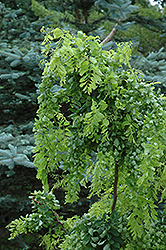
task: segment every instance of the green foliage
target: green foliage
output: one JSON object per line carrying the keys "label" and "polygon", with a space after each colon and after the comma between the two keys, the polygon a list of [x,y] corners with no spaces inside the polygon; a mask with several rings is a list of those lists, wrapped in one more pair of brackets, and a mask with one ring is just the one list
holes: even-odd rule
{"label": "green foliage", "polygon": [[166,70],[166,54],[164,51],[164,47],[162,47],[159,51],[155,52],[150,52],[148,56],[146,57],[140,55],[139,57],[135,56],[132,61],[132,66],[142,71],[145,77],[145,81],[149,83],[157,81],[159,83],[155,84],[156,89],[161,89],[161,92],[165,94],[166,92],[166,78],[165,74]]}
{"label": "green foliage", "polygon": [[7,227],[11,233],[10,234],[10,238],[8,239],[13,239],[21,234],[25,234],[35,232],[39,232],[42,228],[46,228],[47,229],[47,233],[46,233],[42,236],[42,240],[41,244],[43,244],[47,246],[46,250],[47,249],[54,249],[54,248],[57,244],[63,235],[64,233],[63,229],[63,225],[58,215],[55,211],[59,209],[60,207],[59,202],[52,193],[52,192],[47,193],[43,191],[35,191],[35,192],[31,194],[33,195],[28,197],[32,200],[32,213],[28,215],[28,214],[24,217],[22,216],[18,219],[15,220],[10,223]]}
{"label": "green foliage", "polygon": [[130,1],[116,0],[118,1],[96,1],[92,0],[88,1],[85,0],[81,1],[75,1],[71,0],[63,1],[57,0],[52,3],[51,1],[47,1],[47,5],[45,2],[39,3],[34,0],[32,0],[32,9],[36,16],[42,17],[47,16],[51,19],[51,25],[55,27],[64,27],[68,29],[82,30],[85,34],[94,34],[103,33],[102,26],[106,20],[110,20],[116,23],[120,19],[124,21],[124,23],[118,28],[124,30],[133,24],[129,22],[126,24],[125,22],[128,15],[134,10],[138,10],[138,6],[133,6]]}
{"label": "green foliage", "polygon": [[0,44],[0,81],[1,91],[0,96],[1,124],[9,124],[14,121],[19,123],[19,122],[31,119],[35,114],[37,106],[36,99],[37,95],[36,90],[37,84],[40,82],[42,69],[38,65],[41,59],[42,59],[40,51],[41,49],[41,43],[42,37],[39,31],[41,27],[41,21],[30,22],[26,14],[22,12],[22,9],[18,9],[14,10],[5,7],[5,5],[0,2],[0,37],[1,35]]}
{"label": "green foliage", "polygon": [[[22,216],[18,219],[11,222],[7,227],[10,232],[10,238],[8,239],[13,239],[21,234],[25,234],[39,231],[43,228],[47,228],[47,233],[41,236],[41,245],[45,245],[46,249],[64,249],[119,249],[124,243],[119,232],[114,227],[118,225],[117,222],[117,216],[115,213],[108,218],[107,216],[102,217],[90,216],[90,214],[84,214],[81,219],[75,216],[64,221],[58,215],[55,210],[59,209],[59,203],[56,199],[52,192],[47,193],[39,191],[37,192],[35,191],[30,198],[32,202],[32,213],[24,217]],[[64,229],[67,228],[68,232]]]}
{"label": "green foliage", "polygon": [[67,236],[64,242],[60,245],[60,249],[68,249],[66,250],[72,249],[70,250],[77,249],[87,249],[91,250],[95,249],[102,250],[120,249],[120,247],[125,244],[124,243],[119,232],[115,229],[115,220],[114,216],[109,217],[111,218],[104,218],[105,216],[101,219],[100,217],[93,216],[92,218],[89,214],[84,214],[81,219],[77,220],[74,225],[71,231],[69,236]]}
{"label": "green foliage", "polygon": [[143,230],[143,237],[139,238],[137,237],[134,241],[131,235],[127,228],[127,214],[119,217],[118,213],[114,213],[108,218],[104,216],[103,218],[94,216],[92,218],[89,214],[85,214],[81,219],[77,220],[71,230],[70,235],[66,237],[65,241],[60,246],[61,249],[121,249],[130,250],[137,249],[146,250],[154,249],[158,250],[161,249],[165,249],[166,243],[166,233],[165,220],[166,218],[162,212],[156,221],[152,223],[152,231],[149,232],[148,228],[144,227]]}
{"label": "green foliage", "polygon": [[[6,176],[9,177],[15,174],[14,168],[16,165],[20,165],[36,169],[32,161],[32,149],[34,145],[34,137],[32,133],[33,123],[34,122],[30,122],[27,124],[18,126],[18,129],[20,126],[20,130],[25,131],[26,131],[27,135],[20,135],[15,126],[11,125],[5,127],[0,129],[0,162],[1,168],[0,175],[3,175],[4,171],[5,171]],[[8,166],[8,170],[6,172],[6,168],[4,166]]]}
{"label": "green foliage", "polygon": [[[164,22],[164,15],[162,11],[158,8],[156,6],[152,6],[142,7],[139,3],[139,12],[137,13],[133,13],[129,19],[133,20],[135,18],[134,22],[135,21],[134,25],[127,30],[118,32],[118,36],[121,41],[125,36],[127,40],[137,38],[137,51],[141,52],[144,56],[147,56],[149,52],[154,52],[158,51],[161,47],[165,47],[166,39],[164,34],[166,29],[166,26]],[[151,19],[151,21],[147,22],[148,19]]]}
{"label": "green foliage", "polygon": [[166,222],[166,216],[162,213],[160,213],[158,219],[152,223],[152,229],[149,233],[149,230],[146,228],[144,228],[143,232],[143,236],[141,239],[137,238],[133,242],[133,238],[132,240],[129,234],[129,236],[125,235],[128,243],[125,249],[128,250],[134,250],[132,249],[140,250],[138,249],[145,250],[149,250],[153,249],[158,250],[162,249],[164,250],[166,245]]}
{"label": "green foliage", "polygon": [[[33,0],[33,9],[38,16],[50,16],[51,20],[51,25],[60,27],[64,27],[72,33],[75,33],[75,30],[81,30],[87,34],[100,35],[100,39],[104,39],[110,32],[115,25],[115,23],[118,23],[117,29],[118,31],[111,42],[104,45],[104,49],[112,48],[116,46],[115,41],[121,42],[122,41],[132,41],[133,45],[133,51],[137,56],[133,57],[132,62],[133,67],[141,70],[145,76],[145,80],[148,82],[161,82],[160,88],[164,94],[165,92],[165,70],[164,66],[165,62],[165,57],[163,52],[162,60],[157,56],[161,53],[162,47],[165,48],[165,39],[166,25],[164,11],[157,8],[157,5],[152,7],[148,1],[131,1],[125,1],[121,0],[115,1],[73,1],[62,1],[56,0],[53,5],[50,1],[47,1],[47,6],[43,7],[45,3],[39,3]],[[149,59],[148,53],[152,52],[155,53],[152,62]],[[58,20],[53,21],[59,14],[61,17],[59,23]]]}
{"label": "green foliage", "polygon": [[[17,3],[22,3],[22,1],[4,1],[7,3],[15,5],[16,10],[8,8],[0,1],[0,78],[0,111],[0,126],[1,124],[0,133],[0,195],[1,197],[0,202],[1,212],[0,216],[1,232],[1,237],[0,248],[5,249],[19,249],[15,241],[11,243],[5,242],[4,244],[5,238],[7,242],[8,234],[4,227],[10,221],[20,214],[26,214],[29,210],[29,202],[26,195],[34,185],[38,187],[34,178],[36,172],[32,160],[32,147],[34,144],[34,138],[32,132],[33,122],[30,122],[35,114],[37,106],[36,99],[36,87],[41,78],[41,70],[38,65],[42,55],[39,52],[42,38],[39,30],[41,26],[41,21],[32,22],[37,18],[34,15],[32,19],[28,16],[29,11],[26,12],[22,10],[20,5],[16,6]],[[29,8],[28,1],[23,1],[25,2],[24,6]],[[23,125],[19,124],[20,122],[29,123]],[[32,185],[29,180],[33,181]],[[28,167],[28,170],[24,166]]]}
{"label": "green foliage", "polygon": [[[80,185],[90,185],[90,196],[97,195],[99,200],[91,208],[87,217],[89,222],[93,220],[95,227],[97,219],[102,223],[109,235],[110,227],[102,216],[111,211],[113,201],[115,197],[115,164],[119,169],[118,196],[117,204],[119,216],[114,226],[119,233],[128,249],[165,249],[165,211],[159,219],[154,203],[159,192],[163,193],[162,198],[165,197],[166,190],[165,181],[166,177],[165,166],[165,99],[156,96],[148,85],[143,81],[138,79],[137,73],[129,67],[128,59],[131,57],[129,45],[120,44],[116,51],[104,52],[95,37],[87,37],[80,32],[75,39],[67,33],[56,30],[46,36],[44,54],[48,57],[51,53],[51,61],[43,61],[46,65],[39,93],[40,108],[38,112],[39,118],[36,122],[36,132],[37,140],[35,165],[39,167],[38,178],[42,179],[44,185],[48,190],[47,176],[58,168],[63,168],[64,175],[62,180],[57,180],[55,187],[62,186],[66,189],[66,202],[76,201],[79,195]],[[74,3],[71,9],[67,8],[67,12],[60,10],[71,1],[58,1],[51,7],[52,1],[47,1],[47,9],[40,6],[35,0],[33,6],[35,12],[38,8],[39,20],[30,23],[25,14],[30,2],[26,1],[24,11],[7,9],[4,5],[0,3],[0,32],[1,38],[0,49],[1,53],[0,62],[1,100],[2,124],[6,117],[7,123],[12,121],[10,117],[12,108],[16,106],[22,113],[14,120],[18,122],[24,112],[24,121],[29,109],[33,110],[36,103],[36,88],[40,80],[41,70],[38,65],[41,58],[40,49],[40,42],[42,38],[39,32],[42,25],[54,25],[63,26],[70,22],[72,28],[83,29],[87,32],[104,35],[104,30],[95,30],[105,22],[104,16],[115,23],[128,8],[117,4],[124,1],[118,1],[101,13],[97,5],[90,6],[93,1],[81,1],[87,3],[88,20],[82,7],[77,5],[81,17],[76,15]],[[33,226],[32,233],[43,227],[45,233],[42,237],[42,243],[48,249],[59,247],[61,242],[65,244],[72,243],[75,250],[75,241],[79,241],[78,235],[84,232],[85,228],[80,229],[78,225],[82,225],[86,222],[85,217],[63,221],[58,221],[56,215],[39,205],[34,212],[18,220],[13,229],[17,234],[26,233],[22,226],[23,220],[28,231]],[[21,130],[24,134],[14,138],[9,134],[1,134],[1,161],[10,160],[9,169],[15,157],[18,156],[31,158],[33,136],[25,134],[27,129],[21,126]],[[139,57],[135,65],[149,77],[146,81],[164,81],[164,66],[165,54],[160,50],[149,55],[145,62]],[[19,212],[22,200],[4,194],[0,200],[1,207],[10,210],[13,204]],[[146,21],[145,25],[149,22],[151,15],[146,19],[144,12],[141,20],[133,13],[132,17],[127,16],[129,23],[123,20],[119,29],[127,29],[133,21]],[[14,169],[7,171],[5,166],[1,166],[1,174],[5,171],[7,175],[14,173]],[[159,38],[156,34],[155,51],[164,40],[164,36],[158,43]],[[150,23],[153,29],[154,22],[161,27],[164,26],[157,19]],[[2,131],[14,134],[11,125]],[[43,193],[39,191],[37,200],[42,201]],[[24,3],[20,0],[14,2],[22,7]],[[64,228],[68,229],[70,236],[64,238],[67,233]],[[45,224],[38,227],[42,220]],[[7,144],[12,144],[10,151]],[[142,35],[141,42],[145,33],[138,33]],[[135,240],[130,234],[135,234]],[[152,36],[150,32],[147,40]],[[34,224],[33,217],[38,224]],[[91,231],[91,224],[87,228]],[[49,194],[45,192],[44,197]],[[62,11],[66,16],[62,16]],[[105,241],[105,245],[110,243]],[[8,157],[4,158],[5,153]],[[141,68],[142,64],[145,69]]]}
{"label": "green foliage", "polygon": [[37,19],[36,18],[31,10],[30,6],[31,4],[31,0],[25,0],[27,1],[21,0],[17,0],[13,1],[9,0],[1,0],[2,4],[3,2],[7,8],[16,9],[14,10],[18,9],[22,9],[22,12],[25,13],[26,13],[26,16],[27,14],[29,20],[33,21]]}
{"label": "green foliage", "polygon": [[[166,220],[166,216],[160,210],[157,220],[151,224],[151,231],[144,225],[142,229],[143,231],[143,238],[136,237],[134,240],[128,229],[127,220],[128,222],[129,211],[121,217],[118,212],[114,212],[109,216],[105,214],[102,216],[91,216],[89,213],[85,214],[80,218],[76,216],[62,220],[62,217],[59,217],[55,210],[59,209],[59,204],[52,192],[48,193],[35,191],[30,198],[32,202],[32,213],[25,217],[21,216],[20,218],[13,221],[7,226],[10,232],[10,239],[16,237],[20,238],[20,234],[27,234],[37,232],[41,234],[40,239],[40,246],[44,246],[45,249],[88,249],[120,249],[129,250],[136,249],[149,250],[154,249],[156,250],[165,249],[166,241],[166,228],[165,224]],[[24,236],[24,245],[28,244],[27,240]],[[40,229],[45,227],[44,234],[43,234]],[[4,200],[3,196],[0,200]]]}
{"label": "green foliage", "polygon": [[65,14],[66,13],[59,13],[58,11],[54,10],[47,10],[44,6],[40,4],[36,1],[35,0],[31,0],[32,3],[31,8],[35,15],[40,18],[46,18],[46,16],[48,20],[48,24],[51,25],[55,25],[59,26],[61,23],[60,19],[61,20]]}
{"label": "green foliage", "polygon": [[[136,72],[130,68],[129,61],[131,50],[129,44],[122,44],[118,45],[117,51],[104,51],[98,39],[92,36],[87,36],[81,32],[77,32],[77,37],[72,36],[67,32],[55,29],[45,37],[47,43],[53,39],[58,39],[55,50],[52,54],[50,61],[46,62],[43,74],[43,80],[39,88],[41,94],[38,99],[39,103],[38,117],[35,124],[36,150],[35,164],[38,168],[37,178],[41,179],[46,191],[48,191],[47,173],[55,171],[62,162],[65,174],[62,181],[56,182],[55,187],[60,185],[66,189],[66,202],[77,201],[80,190],[80,184],[85,186],[90,179],[90,197],[95,194],[100,198],[98,202],[94,203],[90,211],[91,215],[99,215],[112,210],[112,197],[117,195],[115,191],[116,176],[114,172],[118,169],[118,208],[123,215],[129,210],[128,225],[134,237],[141,237],[143,224],[150,232],[152,220],[156,220],[157,215],[155,202],[159,191],[164,199],[166,187],[164,182],[165,176],[165,114],[165,98],[161,96],[156,96],[151,87],[138,79]],[[64,103],[67,103],[70,111],[69,115],[62,112]],[[59,78],[61,86],[58,90],[53,91]],[[44,53],[48,53],[49,47],[45,48]],[[126,65],[126,69],[121,65]]]}

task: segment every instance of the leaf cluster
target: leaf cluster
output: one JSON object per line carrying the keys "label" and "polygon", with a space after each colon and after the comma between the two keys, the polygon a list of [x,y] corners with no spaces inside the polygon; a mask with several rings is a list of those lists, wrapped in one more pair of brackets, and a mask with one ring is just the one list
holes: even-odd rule
{"label": "leaf cluster", "polygon": [[63,235],[64,234],[63,227],[63,223],[59,221],[63,218],[60,218],[56,212],[60,207],[59,202],[52,193],[52,192],[47,193],[43,191],[34,191],[29,198],[31,199],[32,205],[32,213],[28,214],[24,217],[22,216],[18,219],[16,219],[10,223],[7,227],[10,232],[10,238],[8,239],[13,239],[19,235],[24,234],[36,232],[40,232],[42,228],[47,228],[46,233],[42,236],[42,240],[41,244],[47,245],[47,249],[54,249],[54,248],[57,244]]}

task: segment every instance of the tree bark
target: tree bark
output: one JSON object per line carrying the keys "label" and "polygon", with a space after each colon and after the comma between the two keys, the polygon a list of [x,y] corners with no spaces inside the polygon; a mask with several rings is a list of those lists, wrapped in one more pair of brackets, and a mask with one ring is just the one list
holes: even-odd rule
{"label": "tree bark", "polygon": [[77,18],[79,23],[83,23],[81,16],[80,10],[79,9],[75,9],[75,13],[76,17]]}

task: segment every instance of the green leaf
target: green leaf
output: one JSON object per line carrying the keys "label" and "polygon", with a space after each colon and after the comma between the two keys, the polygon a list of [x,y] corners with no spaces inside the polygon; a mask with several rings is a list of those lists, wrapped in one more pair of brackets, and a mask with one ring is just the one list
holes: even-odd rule
{"label": "green leaf", "polygon": [[126,116],[126,120],[130,123],[131,121],[131,117],[128,113]]}
{"label": "green leaf", "polygon": [[115,229],[112,227],[110,230],[111,234],[113,234],[115,236],[119,236],[119,232]]}
{"label": "green leaf", "polygon": [[117,242],[116,241],[113,245],[115,248],[120,249],[120,244]]}
{"label": "green leaf", "polygon": [[114,141],[114,144],[117,148],[119,145],[119,140],[116,138]]}
{"label": "green leaf", "polygon": [[100,241],[96,244],[100,245],[103,245],[106,241],[106,240],[102,241]]}
{"label": "green leaf", "polygon": [[99,237],[91,237],[91,239],[95,242],[97,242],[99,239]]}
{"label": "green leaf", "polygon": [[80,66],[79,72],[81,76],[86,72],[89,70],[89,62],[87,61],[83,61]]}
{"label": "green leaf", "polygon": [[54,30],[54,38],[58,38],[62,36],[63,32],[62,33],[61,29],[57,28]]}
{"label": "green leaf", "polygon": [[106,244],[103,249],[104,250],[111,250],[111,248],[109,244]]}
{"label": "green leaf", "polygon": [[105,118],[104,119],[102,123],[102,126],[108,127],[109,123],[109,120]]}
{"label": "green leaf", "polygon": [[83,240],[83,245],[87,246],[86,245],[90,242],[90,236],[87,235]]}
{"label": "green leaf", "polygon": [[92,242],[89,243],[91,244],[93,248],[96,248],[97,244],[96,244]]}
{"label": "green leaf", "polygon": [[93,236],[94,229],[92,228],[91,227],[88,231],[91,236]]}
{"label": "green leaf", "polygon": [[100,235],[101,238],[104,238],[106,236],[107,232],[105,229]]}

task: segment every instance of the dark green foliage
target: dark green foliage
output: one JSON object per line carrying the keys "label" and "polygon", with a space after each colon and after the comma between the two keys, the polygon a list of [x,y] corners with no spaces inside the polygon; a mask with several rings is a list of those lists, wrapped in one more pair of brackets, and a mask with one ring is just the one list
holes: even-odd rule
{"label": "dark green foliage", "polygon": [[[139,4],[139,12],[135,12],[133,13],[129,16],[129,20],[133,18],[135,18],[135,22],[130,29],[129,29],[125,31],[121,31],[117,33],[117,36],[120,40],[125,38],[126,36],[126,41],[131,40],[129,39],[133,40],[137,37],[137,44],[135,44],[137,49],[136,51],[144,55],[145,56],[147,56],[149,52],[154,52],[158,51],[161,47],[165,47],[166,41],[166,36],[164,35],[166,30],[165,21],[165,17],[163,11],[162,9],[162,11],[156,6],[147,6],[146,8]],[[154,23],[157,26],[153,27]]]}
{"label": "dark green foliage", "polygon": [[[34,189],[34,185],[38,189],[40,188],[40,184],[35,178],[36,170],[32,168],[27,168],[28,165],[33,167],[31,150],[34,145],[34,137],[32,133],[33,121],[37,108],[36,95],[37,97],[36,88],[37,84],[40,82],[41,74],[41,69],[38,64],[40,60],[40,45],[42,37],[40,33],[41,24],[39,21],[31,23],[29,17],[20,9],[10,9],[0,2],[0,127],[0,198],[0,205],[1,215],[0,213],[1,236],[0,245],[1,249],[20,249],[20,244],[17,245],[17,241],[11,242],[4,242],[8,235],[7,231],[5,227],[9,222],[20,214],[24,215],[30,211],[30,204],[27,198],[30,191]],[[27,162],[28,164],[22,164],[22,160]],[[28,61],[28,55],[30,58]],[[36,19],[34,15],[34,20]]]}
{"label": "dark green foliage", "polygon": [[[121,250],[123,249],[128,250],[139,249],[146,250],[164,250],[166,242],[165,241],[166,229],[165,224],[166,216],[159,210],[158,219],[152,223],[152,230],[150,233],[147,227],[143,227],[143,238],[136,238],[134,241],[128,230],[127,221],[127,217],[129,216],[129,212],[122,216],[115,212],[110,216],[96,217],[89,214],[85,214],[80,218],[76,216],[69,218],[65,221],[60,217],[53,210],[58,203],[55,197],[52,193],[47,194],[43,192],[36,192],[36,190],[31,198],[33,210],[33,213],[12,222],[8,227],[12,233],[11,236],[17,235],[17,230],[21,234],[28,232],[32,230],[35,237],[34,232],[38,231],[42,236],[40,240],[42,245],[46,246],[46,249],[54,249],[55,245],[59,249],[76,249],[80,247],[80,249],[121,249],[118,247],[122,246]],[[23,237],[24,240],[28,246],[32,245],[30,241],[31,237]],[[39,224],[41,228],[45,228],[43,232],[39,230]],[[51,203],[54,199],[55,203]],[[32,249],[36,249],[34,245]],[[36,220],[33,222],[33,217]]]}
{"label": "dark green foliage", "polygon": [[26,131],[26,135],[20,135],[19,133],[13,125],[10,125],[3,129],[0,129],[0,158],[1,170],[0,174],[4,172],[4,166],[8,166],[8,171],[5,171],[5,172],[8,177],[14,174],[14,169],[15,165],[20,165],[32,168],[36,168],[35,167],[32,161],[32,149],[34,145],[34,137],[32,133],[33,123],[34,122],[31,122],[23,126],[19,125],[21,132]]}
{"label": "dark green foliage", "polygon": [[150,232],[149,233],[147,228],[144,228],[143,235],[144,236],[140,239],[137,238],[134,242],[129,235],[126,239],[125,237],[127,243],[128,242],[127,246],[127,250],[134,250],[132,249],[139,250],[161,250],[159,249],[165,250],[166,244],[166,214],[160,211],[158,214],[158,219],[152,223],[152,231]]}
{"label": "dark green foliage", "polygon": [[[42,55],[39,54],[40,48],[40,42],[42,38],[39,32],[41,25],[37,22],[30,23],[26,15],[22,13],[21,9],[14,10],[8,9],[3,5],[5,4],[0,3],[0,19],[1,27],[0,34],[1,38],[0,43],[0,84],[1,88],[0,101],[1,99],[0,106],[1,113],[0,116],[1,120],[1,124],[5,123],[9,124],[15,121],[20,122],[25,121],[32,118],[35,114],[37,108],[36,97],[36,87],[40,80],[41,70],[38,65]],[[22,114],[25,114],[24,119]]]}
{"label": "dark green foliage", "polygon": [[[6,173],[9,169],[5,166],[0,166],[1,173],[0,178],[0,229],[1,233],[0,244],[0,249],[4,249],[6,250],[11,249],[15,249],[19,250],[22,249],[22,244],[21,246],[17,238],[12,241],[8,241],[9,234],[7,229],[4,227],[13,220],[18,217],[18,214],[24,216],[31,211],[31,205],[28,199],[29,194],[34,188],[39,190],[41,188],[41,184],[35,178],[36,174],[36,170],[32,169],[22,166],[15,166],[14,170],[15,174],[9,177],[6,177]],[[37,242],[38,235],[31,237],[27,236],[25,241],[31,248],[29,249],[39,249],[39,241]]]}
{"label": "dark green foliage", "polygon": [[43,244],[47,246],[48,244],[48,249],[54,249],[55,246],[60,242],[63,237],[64,233],[66,234],[67,232],[64,227],[63,223],[61,222],[62,218],[58,215],[56,211],[60,208],[59,203],[59,202],[51,192],[48,193],[39,191],[35,191],[29,198],[31,199],[32,205],[32,213],[28,215],[28,213],[25,217],[21,216],[20,218],[13,221],[6,227],[10,229],[11,235],[10,239],[13,239],[21,234],[25,234],[35,232],[40,232],[42,228],[46,228],[48,232],[41,236],[43,237],[42,238]]}
{"label": "dark green foliage", "polygon": [[77,220],[72,228],[69,236],[67,236],[65,242],[61,245],[60,246],[61,249],[68,250],[78,249],[87,250],[85,249],[91,250],[95,249],[100,250],[109,250],[114,249],[112,250],[120,249],[124,244],[121,235],[116,229],[117,224],[117,220],[115,216],[113,215],[110,217],[106,219],[106,215],[102,218],[94,216],[92,217],[88,214],[84,214],[81,219]]}
{"label": "dark green foliage", "polygon": [[145,81],[149,83],[153,82],[157,82],[157,84],[155,84],[155,86],[158,90],[160,88],[162,93],[166,93],[166,54],[163,46],[159,51],[155,52],[151,52],[147,57],[139,56],[137,56],[133,57],[132,64],[133,67],[137,67],[136,68],[141,70],[145,76]]}
{"label": "dark green foliage", "polygon": [[26,14],[24,13],[26,13],[27,16],[30,21],[34,21],[36,20],[36,16],[35,18],[34,14],[31,9],[31,0],[25,0],[27,1],[21,0],[1,0],[2,3],[5,4],[5,5],[7,8],[16,9],[14,10],[18,9],[22,9],[22,13]]}

